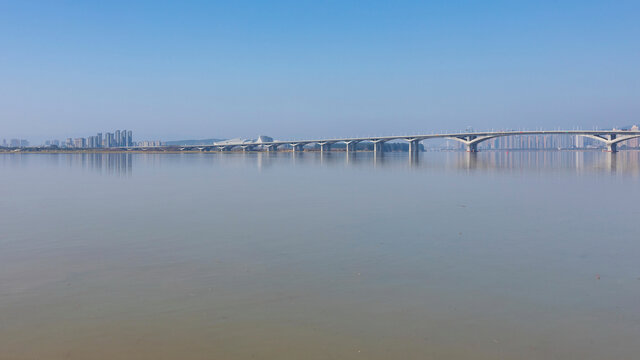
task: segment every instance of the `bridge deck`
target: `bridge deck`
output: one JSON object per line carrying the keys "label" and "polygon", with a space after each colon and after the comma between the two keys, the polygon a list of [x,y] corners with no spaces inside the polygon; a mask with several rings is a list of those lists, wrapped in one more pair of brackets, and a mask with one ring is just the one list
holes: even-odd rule
{"label": "bridge deck", "polygon": [[[351,143],[358,142],[384,142],[397,140],[418,141],[441,138],[462,139],[485,138],[491,138],[507,136],[555,135],[577,135],[593,137],[598,137],[614,135],[616,136],[623,136],[640,137],[640,131],[610,130],[544,130],[540,131],[503,131],[448,133],[404,135],[361,137],[333,138],[321,139],[291,140],[282,140],[267,142],[256,142],[218,143],[203,145],[198,145],[178,146],[179,148],[192,149],[196,148],[200,149],[204,149],[226,147],[230,148],[234,147],[243,146],[299,145],[318,144]],[[153,147],[143,147],[146,149],[152,149],[175,148],[176,146],[157,146]],[[603,143],[608,139],[602,138]]]}

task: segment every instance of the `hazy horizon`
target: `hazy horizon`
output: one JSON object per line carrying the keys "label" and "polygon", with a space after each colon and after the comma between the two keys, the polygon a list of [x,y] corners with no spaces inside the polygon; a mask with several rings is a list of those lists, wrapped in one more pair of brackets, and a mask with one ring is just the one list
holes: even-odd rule
{"label": "hazy horizon", "polygon": [[56,3],[36,1],[0,3],[0,95],[0,138],[26,138],[35,143],[49,139],[86,136],[117,129],[131,129],[136,139],[252,138],[262,134],[284,139],[414,133],[466,129],[601,128],[637,124],[640,110],[640,72],[636,65],[640,60],[638,13],[640,6],[637,2],[602,3],[593,1],[543,2],[442,2],[304,3],[287,1],[216,3],[193,1],[176,3],[160,1]]}

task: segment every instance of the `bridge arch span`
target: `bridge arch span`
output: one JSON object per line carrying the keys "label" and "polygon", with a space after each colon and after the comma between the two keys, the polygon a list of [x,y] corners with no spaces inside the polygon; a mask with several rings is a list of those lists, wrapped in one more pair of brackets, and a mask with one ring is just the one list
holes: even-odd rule
{"label": "bridge arch span", "polygon": [[617,152],[617,144],[625,141],[640,137],[640,135],[636,134],[630,135],[623,135],[619,137],[615,134],[605,135],[605,137],[599,135],[585,134],[579,134],[581,136],[597,140],[604,143],[607,147],[607,151],[612,152]]}

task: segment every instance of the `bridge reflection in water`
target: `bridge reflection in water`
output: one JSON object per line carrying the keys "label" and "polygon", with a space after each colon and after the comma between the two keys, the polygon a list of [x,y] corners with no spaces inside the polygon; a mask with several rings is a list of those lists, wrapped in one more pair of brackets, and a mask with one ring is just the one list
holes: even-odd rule
{"label": "bridge reflection in water", "polygon": [[539,173],[559,171],[580,174],[585,173],[622,174],[640,177],[640,151],[628,151],[613,153],[597,151],[487,151],[478,153],[450,151],[452,152],[423,152],[419,155],[405,152],[269,152],[164,154],[160,153],[99,153],[55,154],[4,154],[0,156],[0,162],[14,166],[26,165],[28,161],[43,161],[53,166],[65,167],[73,171],[80,169],[87,170],[99,174],[115,176],[131,176],[135,167],[148,168],[164,166],[171,164],[178,166],[192,166],[204,164],[220,169],[221,176],[227,167],[256,167],[261,171],[276,171],[284,166],[301,167],[337,167],[359,169],[374,169],[382,171],[445,171]]}
{"label": "bridge reflection in water", "polygon": [[419,156],[414,156],[410,153],[376,153],[372,152],[334,153],[254,153],[238,154],[247,164],[254,163],[261,169],[267,169],[280,163],[285,159],[290,159],[292,164],[298,166],[318,165],[323,166],[337,166],[353,168],[398,169],[445,171],[510,172],[534,172],[567,171],[578,173],[614,173],[640,176],[640,151],[630,151],[614,153],[595,151],[487,151],[482,153],[454,152],[429,152],[423,153]]}
{"label": "bridge reflection in water", "polygon": [[488,152],[480,154],[476,153],[462,153],[450,154],[447,166],[453,166],[458,169],[481,171],[536,171],[540,172],[549,171],[571,170],[577,173],[587,173],[591,172],[631,174],[640,175],[640,152],[632,151],[621,153],[605,153],[594,151],[537,151],[531,152],[518,151],[514,152]]}
{"label": "bridge reflection in water", "polygon": [[614,153],[595,151],[486,151],[481,153],[467,152],[426,152],[419,155],[406,152],[389,153],[371,152],[293,152],[289,153],[267,152],[228,154],[187,154],[181,155],[104,153],[71,155],[70,161],[82,164],[86,167],[98,172],[110,175],[131,175],[133,167],[139,164],[143,166],[153,166],[169,157],[176,161],[180,160],[185,161],[210,159],[216,164],[256,166],[263,171],[271,167],[285,166],[286,162],[293,166],[338,166],[347,168],[406,169],[418,170],[506,172],[529,172],[572,171],[578,173],[616,173],[640,176],[640,151],[629,151]]}

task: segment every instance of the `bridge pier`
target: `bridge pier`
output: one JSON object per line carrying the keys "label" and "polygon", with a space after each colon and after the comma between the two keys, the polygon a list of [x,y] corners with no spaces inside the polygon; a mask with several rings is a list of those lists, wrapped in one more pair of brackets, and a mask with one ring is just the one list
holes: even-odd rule
{"label": "bridge pier", "polygon": [[268,152],[272,152],[277,151],[277,148],[278,146],[274,144],[270,145],[266,145],[265,148],[266,146],[266,151]]}
{"label": "bridge pier", "polygon": [[464,138],[463,137],[463,141],[466,146],[466,152],[473,153],[477,152],[478,150],[478,140],[475,140],[477,136],[472,135]]}
{"label": "bridge pier", "polygon": [[299,144],[295,143],[297,144],[290,144],[292,147],[293,152],[299,152],[303,151],[304,144]]}
{"label": "bridge pier", "polygon": [[383,153],[384,150],[383,149],[385,141],[379,140],[374,140],[376,141],[372,141],[373,145],[373,149],[374,153],[379,153],[377,152]]}
{"label": "bridge pier", "polygon": [[419,146],[420,140],[418,139],[407,139],[407,140],[409,144],[409,152],[413,154],[417,154],[419,151]]}
{"label": "bridge pier", "polygon": [[616,139],[616,134],[612,134],[608,135],[609,140],[607,143],[607,152],[611,152],[613,153],[617,152],[617,142],[614,142],[612,141]]}
{"label": "bridge pier", "polygon": [[356,146],[357,142],[355,141],[345,141],[346,149],[347,152],[355,151],[356,150]]}
{"label": "bridge pier", "polygon": [[331,151],[331,143],[320,143],[318,144],[320,147],[320,152]]}

